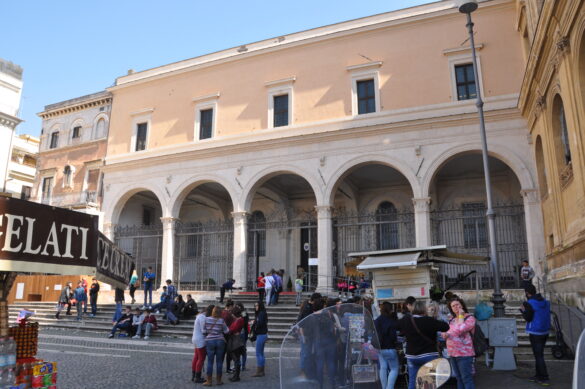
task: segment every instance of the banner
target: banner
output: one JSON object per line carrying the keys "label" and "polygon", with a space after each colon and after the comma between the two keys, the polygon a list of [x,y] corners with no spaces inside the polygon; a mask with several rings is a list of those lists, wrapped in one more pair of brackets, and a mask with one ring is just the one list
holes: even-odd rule
{"label": "banner", "polygon": [[67,275],[93,275],[102,281],[115,286],[124,287],[128,284],[134,265],[133,259],[121,250],[98,230],[98,220],[97,216],[8,197],[0,196],[0,271],[43,273]]}

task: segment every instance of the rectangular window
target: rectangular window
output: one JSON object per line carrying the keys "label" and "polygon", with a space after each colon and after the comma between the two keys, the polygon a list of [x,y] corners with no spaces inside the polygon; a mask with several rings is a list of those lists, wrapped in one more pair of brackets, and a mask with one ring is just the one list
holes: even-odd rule
{"label": "rectangular window", "polygon": [[358,110],[358,114],[365,114],[375,112],[376,110],[375,84],[373,79],[365,80],[357,81],[357,88]]}
{"label": "rectangular window", "polygon": [[31,192],[32,188],[29,186],[22,186],[20,199],[21,198],[23,200],[29,200],[31,196]]}
{"label": "rectangular window", "polygon": [[42,203],[46,204],[50,202],[51,194],[52,196],[53,181],[53,177],[46,177],[43,179],[42,186],[42,195],[41,199]]}
{"label": "rectangular window", "polygon": [[213,120],[213,108],[208,108],[210,109],[205,109],[200,111],[200,119],[199,140],[208,139],[212,138]]}
{"label": "rectangular window", "polygon": [[288,93],[283,95],[275,96],[273,98],[273,114],[274,118],[273,125],[274,127],[287,126],[289,123],[289,97]]}
{"label": "rectangular window", "polygon": [[153,224],[153,216],[154,210],[151,208],[147,207],[143,207],[142,222],[143,225],[145,226],[149,226]]}
{"label": "rectangular window", "polygon": [[146,149],[146,145],[147,133],[148,124],[146,123],[138,123],[137,125],[136,136],[136,144],[135,151],[141,151]]}
{"label": "rectangular window", "polygon": [[473,99],[477,97],[476,87],[476,83],[474,73],[473,64],[466,64],[462,65],[456,65],[455,68],[456,83],[458,100],[462,100]]}
{"label": "rectangular window", "polygon": [[466,203],[462,204],[463,218],[463,222],[464,244],[466,249],[479,249],[487,247],[486,209],[484,203],[478,202],[480,203]]}
{"label": "rectangular window", "polygon": [[73,128],[73,131],[72,138],[75,139],[80,137],[81,127],[82,126],[77,126]]}
{"label": "rectangular window", "polygon": [[50,145],[50,149],[58,148],[59,134],[58,132],[54,132],[51,134]]}

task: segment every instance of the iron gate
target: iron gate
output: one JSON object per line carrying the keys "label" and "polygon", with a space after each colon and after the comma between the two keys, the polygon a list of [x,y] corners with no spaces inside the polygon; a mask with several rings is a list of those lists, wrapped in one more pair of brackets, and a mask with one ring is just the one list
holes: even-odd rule
{"label": "iron gate", "polygon": [[348,253],[355,252],[398,249],[415,247],[415,236],[414,215],[412,211],[398,211],[394,209],[385,210],[380,208],[377,212],[369,213],[349,212],[342,209],[335,209],[333,216],[333,251],[334,275],[344,276],[344,264],[349,261]]}
{"label": "iron gate", "polygon": [[175,250],[174,273],[179,289],[190,290],[217,290],[229,278],[233,276],[233,244],[234,228],[233,219],[225,221],[212,221],[201,223],[178,223],[175,234],[176,243]]}
{"label": "iron gate", "polygon": [[156,273],[155,288],[160,285],[161,260],[162,252],[162,238],[163,234],[161,225],[153,225],[151,226],[116,226],[114,238],[116,245],[126,252],[132,255],[135,260],[137,273],[140,281],[150,265]]}
{"label": "iron gate", "polygon": [[[485,204],[481,203],[468,203],[456,208],[431,212],[432,238],[433,244],[445,244],[451,251],[485,256],[489,256],[489,244]],[[500,271],[500,283],[502,288],[519,288],[519,270],[522,260],[528,258],[524,213],[523,205],[497,205],[494,209],[496,215],[495,224],[498,256]],[[477,280],[479,289],[493,288],[493,278],[490,266],[473,266],[449,264],[441,264],[440,271],[441,287],[444,289],[460,280],[463,276],[473,270],[477,270]],[[466,278],[458,283],[457,289],[474,289],[476,276]]]}
{"label": "iron gate", "polygon": [[[304,268],[306,276],[305,285],[308,290],[315,289],[317,282],[317,267],[308,268],[308,258],[317,258],[317,221],[315,211],[289,209],[278,211],[266,218],[261,212],[255,212],[248,218],[247,247],[247,279],[246,286],[248,290],[256,290],[256,280],[260,272],[266,272],[271,269],[263,268],[260,258],[275,254],[270,252],[271,243],[271,235],[278,233],[280,238],[287,239],[289,248],[293,231],[299,231],[302,245],[300,254],[300,265]],[[297,276],[289,273],[285,278],[285,290],[288,278]],[[292,253],[293,257],[297,253]]]}

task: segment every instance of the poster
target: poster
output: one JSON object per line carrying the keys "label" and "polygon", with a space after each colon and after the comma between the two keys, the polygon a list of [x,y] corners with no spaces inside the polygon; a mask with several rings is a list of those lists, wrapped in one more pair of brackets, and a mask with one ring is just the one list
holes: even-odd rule
{"label": "poster", "polygon": [[347,314],[348,317],[349,327],[350,342],[363,342],[365,333],[365,323],[364,314]]}
{"label": "poster", "polygon": [[15,299],[23,299],[24,295],[24,288],[25,284],[23,283],[17,283],[17,285]]}

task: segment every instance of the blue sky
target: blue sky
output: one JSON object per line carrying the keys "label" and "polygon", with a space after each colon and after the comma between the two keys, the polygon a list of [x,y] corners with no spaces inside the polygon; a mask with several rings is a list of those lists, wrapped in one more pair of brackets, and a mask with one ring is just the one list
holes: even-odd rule
{"label": "blue sky", "polygon": [[193,0],[172,0],[165,2],[149,0],[102,0],[98,2],[71,0],[36,1],[31,0],[1,1],[0,8],[3,35],[0,41],[0,57],[24,67],[24,86],[20,117],[26,121],[18,126],[18,133],[40,134],[41,120],[36,115],[45,105],[99,91],[111,85],[115,78],[126,73],[128,69],[142,70],[251,42],[343,21],[431,2],[427,0],[370,0],[366,1],[332,0],[263,1],[259,0],[237,1],[232,0],[208,2]]}

